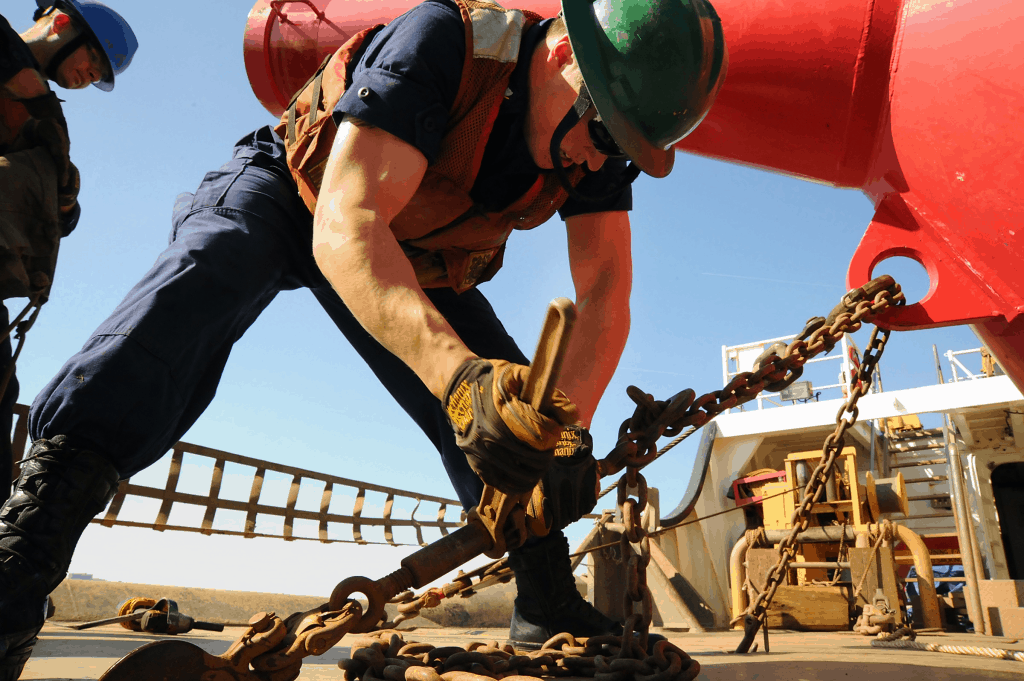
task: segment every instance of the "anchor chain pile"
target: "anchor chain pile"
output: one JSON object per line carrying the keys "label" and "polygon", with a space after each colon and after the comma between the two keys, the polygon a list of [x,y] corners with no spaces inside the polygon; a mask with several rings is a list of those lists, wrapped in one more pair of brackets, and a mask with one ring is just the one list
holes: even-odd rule
{"label": "anchor chain pile", "polygon": [[623,637],[615,635],[598,636],[578,640],[569,634],[560,634],[547,641],[541,649],[530,653],[518,653],[509,645],[500,646],[498,642],[472,642],[463,647],[454,646],[436,647],[429,644],[405,641],[399,632],[384,630],[353,640],[350,658],[339,661],[345,681],[484,681],[496,679],[533,681],[537,678],[592,678],[596,681],[620,681],[631,678],[641,681],[677,681],[694,679],[700,667],[681,649],[667,641],[658,641],[649,657],[644,654],[631,632],[627,632],[630,647],[622,648]]}
{"label": "anchor chain pile", "polygon": [[[481,681],[481,677],[500,679],[512,677],[582,677],[605,681],[692,681],[700,673],[700,665],[679,648],[667,641],[660,641],[647,654],[649,630],[653,617],[653,596],[647,584],[647,567],[651,559],[650,538],[645,530],[642,512],[648,506],[648,486],[633,457],[626,457],[627,470],[618,483],[617,503],[624,527],[620,540],[618,559],[626,565],[626,587],[623,594],[624,611],[629,613],[621,635],[597,636],[578,640],[568,633],[562,633],[547,641],[539,651],[520,655],[509,645],[475,642],[464,647],[435,648],[426,644],[406,643],[397,632],[379,631],[353,642],[351,658],[340,662],[346,681]],[[453,593],[465,594],[474,587],[469,575],[460,575],[459,579],[439,590],[428,590],[414,600],[409,591],[398,596],[400,614],[395,621],[401,621]],[[506,581],[501,560],[476,571],[482,580]]]}

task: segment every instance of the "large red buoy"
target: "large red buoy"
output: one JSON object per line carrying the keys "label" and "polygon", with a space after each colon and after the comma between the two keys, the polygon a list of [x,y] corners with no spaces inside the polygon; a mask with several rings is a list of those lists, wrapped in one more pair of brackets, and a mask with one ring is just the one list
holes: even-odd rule
{"label": "large red buoy", "polygon": [[[421,0],[257,0],[248,17],[244,41],[244,57],[247,74],[256,97],[275,116],[282,115],[293,94],[303,86],[325,57],[338,49],[351,35],[376,24],[387,23],[418,4]],[[528,9],[546,17],[554,17],[560,9],[559,0],[531,0],[525,3],[515,3],[516,8]]]}

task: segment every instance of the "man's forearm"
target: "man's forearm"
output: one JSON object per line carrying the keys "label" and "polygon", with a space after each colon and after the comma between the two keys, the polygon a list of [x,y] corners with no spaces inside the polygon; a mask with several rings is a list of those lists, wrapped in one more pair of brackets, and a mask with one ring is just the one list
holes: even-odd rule
{"label": "man's forearm", "polygon": [[578,316],[559,382],[559,386],[579,408],[581,423],[588,428],[600,400],[614,374],[628,337],[630,325],[630,316],[627,297],[625,301],[579,299]]}
{"label": "man's forearm", "polygon": [[358,321],[379,342],[408,365],[434,395],[440,398],[452,374],[465,360],[475,357],[421,290],[412,267],[390,229],[390,223],[417,189],[428,163],[415,148],[385,132],[347,117],[340,126],[325,173],[314,216],[313,251],[318,266]]}
{"label": "man's forearm", "polygon": [[340,217],[341,226],[333,218],[323,216],[318,207],[314,241],[314,256],[324,274],[355,317],[374,338],[411,368],[434,395],[440,398],[450,376],[461,363],[474,356],[425,295],[416,280],[414,271],[388,227],[373,212],[353,210]]}

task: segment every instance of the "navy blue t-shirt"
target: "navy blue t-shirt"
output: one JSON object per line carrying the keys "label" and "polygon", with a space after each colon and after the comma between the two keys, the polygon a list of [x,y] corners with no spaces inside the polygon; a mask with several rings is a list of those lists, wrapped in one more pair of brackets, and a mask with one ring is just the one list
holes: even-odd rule
{"label": "navy blue t-shirt", "polygon": [[[465,55],[465,30],[459,10],[451,0],[426,0],[390,23],[372,38],[354,69],[352,82],[335,109],[335,116],[352,115],[415,146],[432,163],[436,160],[447,124],[448,114],[458,92]],[[531,55],[545,34],[550,20],[532,27],[524,36],[517,63],[509,83],[510,96],[503,102],[487,143],[478,176],[470,193],[472,198],[486,210],[496,212],[508,207],[532,186],[540,173],[554,172],[536,167],[522,134],[528,103],[527,79]],[[628,186],[599,202],[577,202],[570,198],[559,211],[562,219],[578,214],[632,209],[632,190]],[[577,188],[585,195],[602,195],[622,177],[626,161],[609,159],[598,173],[588,173]],[[284,160],[283,144],[267,127],[242,140],[244,144],[260,146],[280,163]]]}
{"label": "navy blue t-shirt", "polygon": [[26,68],[41,70],[39,65],[26,44],[5,18],[0,14],[0,84],[5,83]]}

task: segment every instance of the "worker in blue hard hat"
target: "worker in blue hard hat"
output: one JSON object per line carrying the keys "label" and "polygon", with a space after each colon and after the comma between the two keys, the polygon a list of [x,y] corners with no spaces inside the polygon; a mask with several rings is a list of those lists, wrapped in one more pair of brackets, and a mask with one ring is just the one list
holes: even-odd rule
{"label": "worker in blue hard hat", "polygon": [[[38,0],[32,24],[19,34],[0,14],[0,302],[10,298],[29,298],[26,312],[43,304],[47,299],[56,263],[59,240],[73,231],[81,211],[78,204],[79,174],[71,159],[67,124],[58,98],[49,82],[66,89],[80,89],[92,84],[107,92],[113,89],[115,78],[127,68],[139,44],[127,22],[108,6],[92,0]],[[14,333],[6,306],[0,303],[0,500],[7,498],[12,475],[13,455],[10,438],[14,406],[18,397],[11,338]],[[22,338],[35,313],[19,324],[17,334]],[[4,658],[5,643],[0,639],[0,659]]]}
{"label": "worker in blue hard hat", "polygon": [[[138,42],[131,28],[121,15],[102,3],[91,0],[37,0],[38,8],[34,16],[36,24],[21,36],[40,61],[48,78],[64,88],[75,89],[91,84],[105,91],[113,90],[116,76],[122,73],[129,65],[138,47]],[[70,34],[64,29],[69,23],[74,29]]]}

